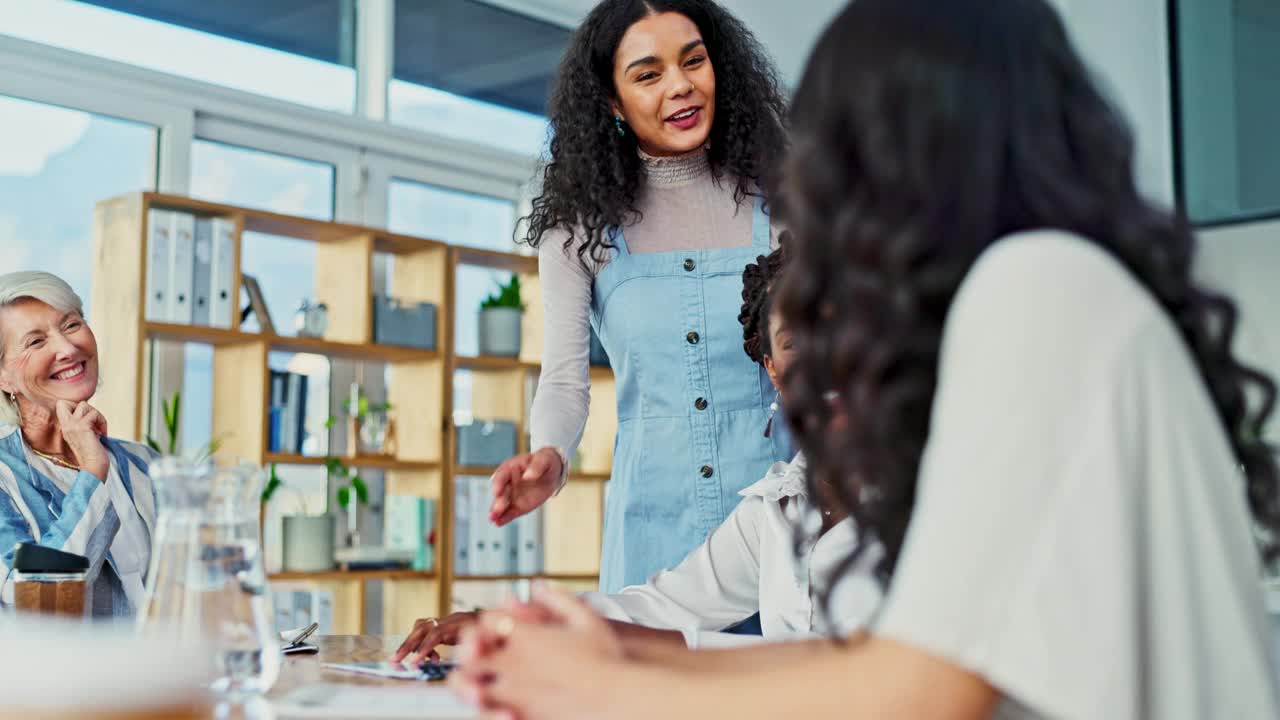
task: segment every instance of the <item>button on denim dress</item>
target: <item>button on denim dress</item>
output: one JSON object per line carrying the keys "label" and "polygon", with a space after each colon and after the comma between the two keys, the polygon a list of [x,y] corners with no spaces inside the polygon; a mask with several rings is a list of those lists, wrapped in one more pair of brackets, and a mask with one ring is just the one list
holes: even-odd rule
{"label": "button on denim dress", "polygon": [[676,565],[728,516],[739,500],[739,490],[759,480],[775,461],[790,459],[784,437],[763,437],[775,392],[764,370],[745,354],[739,319],[744,266],[770,251],[770,223],[758,197],[753,210],[751,247],[630,255],[622,231],[614,230],[611,261],[595,276],[590,320],[609,356],[616,380],[618,424],[611,481],[606,502],[600,585],[605,593],[643,582],[658,570]]}

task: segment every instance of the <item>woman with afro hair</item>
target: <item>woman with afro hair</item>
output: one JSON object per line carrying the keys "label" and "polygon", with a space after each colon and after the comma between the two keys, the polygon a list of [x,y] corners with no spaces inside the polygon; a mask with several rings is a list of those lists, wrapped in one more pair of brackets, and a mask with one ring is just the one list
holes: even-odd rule
{"label": "woman with afro hair", "polygon": [[674,566],[724,521],[739,500],[738,492],[762,476],[774,462],[791,458],[790,445],[779,435],[765,436],[777,398],[765,371],[742,352],[738,322],[743,266],[777,245],[767,213],[767,192],[785,147],[784,104],[774,69],[758,42],[740,22],[711,0],[604,0],[583,21],[564,57],[548,109],[553,136],[539,196],[533,201],[525,242],[538,249],[546,325],[542,372],[531,415],[532,451],[507,460],[494,474],[491,519],[501,526],[540,506],[560,489],[589,414],[589,330],[597,331],[616,375],[618,427],[604,528],[600,587],[606,592],[641,583],[659,569]]}

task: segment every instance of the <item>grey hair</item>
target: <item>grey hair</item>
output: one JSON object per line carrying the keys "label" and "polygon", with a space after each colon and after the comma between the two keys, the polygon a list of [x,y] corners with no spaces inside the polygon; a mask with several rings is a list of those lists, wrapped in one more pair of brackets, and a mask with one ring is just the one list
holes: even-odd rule
{"label": "grey hair", "polygon": [[[70,285],[57,276],[49,273],[36,271],[23,271],[0,275],[0,311],[24,299],[33,299],[43,303],[63,313],[74,312],[83,316],[83,301]],[[17,407],[10,399],[7,393],[0,392],[0,423],[18,424],[19,418]],[[4,362],[3,324],[0,322],[0,364]]]}

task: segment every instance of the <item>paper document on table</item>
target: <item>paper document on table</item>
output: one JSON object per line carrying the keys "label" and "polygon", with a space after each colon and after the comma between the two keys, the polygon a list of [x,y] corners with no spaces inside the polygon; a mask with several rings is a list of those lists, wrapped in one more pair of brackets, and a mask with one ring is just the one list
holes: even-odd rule
{"label": "paper document on table", "polygon": [[477,711],[462,701],[446,686],[424,684],[407,687],[378,687],[330,684],[320,684],[301,687],[274,701],[273,706],[277,718],[320,718],[333,719],[342,718],[378,720],[407,718],[460,720],[478,717]]}

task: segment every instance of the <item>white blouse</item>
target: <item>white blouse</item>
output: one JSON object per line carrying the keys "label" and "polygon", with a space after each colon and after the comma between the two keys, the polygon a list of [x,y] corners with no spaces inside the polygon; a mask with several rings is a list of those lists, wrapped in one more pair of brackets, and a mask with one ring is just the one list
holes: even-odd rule
{"label": "white blouse", "polygon": [[1260,566],[1244,484],[1221,420],[1183,337],[1164,310],[1122,264],[1094,243],[1060,232],[1040,230],[1003,239],[985,252],[963,281],[946,320],[930,432],[922,461],[914,510],[891,587],[873,631],[947,660],[983,677],[1004,696],[995,718],[1080,718],[1190,720],[1205,718],[1280,718],[1280,694],[1259,581]]}
{"label": "white blouse", "polygon": [[869,623],[881,600],[881,591],[871,572],[881,555],[878,545],[865,551],[852,571],[838,584],[831,600],[832,628],[825,623],[818,598],[832,569],[855,549],[856,537],[852,520],[845,519],[813,542],[807,542],[798,558],[794,549],[795,527],[802,522],[812,535],[821,525],[817,509],[808,501],[802,454],[789,463],[777,462],[763,479],[739,492],[744,498],[730,516],[675,568],[656,573],[646,584],[628,587],[615,594],[585,593],[580,597],[605,617],[655,628],[682,631],[690,648],[735,645],[758,641],[762,638],[718,632],[759,612],[764,640],[776,640],[825,632],[830,629],[843,634]]}

